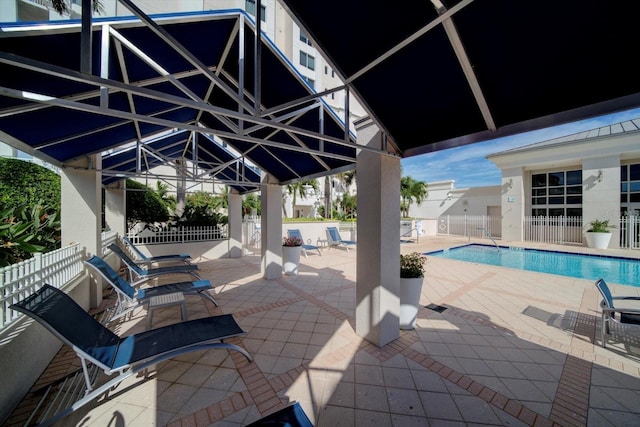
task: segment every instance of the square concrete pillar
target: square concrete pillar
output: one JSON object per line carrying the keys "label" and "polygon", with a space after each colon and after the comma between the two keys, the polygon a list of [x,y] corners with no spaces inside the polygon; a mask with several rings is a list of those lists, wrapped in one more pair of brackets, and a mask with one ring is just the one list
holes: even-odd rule
{"label": "square concrete pillar", "polygon": [[282,277],[282,190],[280,184],[269,182],[275,178],[265,175],[262,177],[261,196],[261,271],[265,279],[275,279]]}
{"label": "square concrete pillar", "polygon": [[242,196],[234,190],[230,188],[228,192],[228,222],[229,244],[229,257],[234,258],[238,258],[242,256]]}
{"label": "square concrete pillar", "polygon": [[502,169],[502,213],[501,238],[505,241],[523,241],[524,232],[523,227],[523,222],[528,203],[525,193],[524,172],[521,167]]}
{"label": "square concrete pillar", "polygon": [[[62,247],[75,242],[79,243],[81,248],[86,252],[87,256],[94,255],[102,256],[102,224],[101,207],[102,203],[101,163],[100,154],[69,164],[62,168],[61,179],[61,213]],[[90,299],[90,307],[97,307],[102,301],[102,281],[98,279],[91,282]]]}
{"label": "square concrete pillar", "polygon": [[107,229],[118,233],[120,237],[126,236],[127,229],[126,218],[126,196],[125,181],[122,180],[105,187],[105,224]]}
{"label": "square concrete pillar", "polygon": [[[399,338],[400,283],[400,159],[363,149],[357,156],[357,168],[358,190],[357,196],[358,216],[357,241],[356,333],[379,347]],[[358,130],[359,144],[381,147],[382,136],[377,127],[371,126]]]}

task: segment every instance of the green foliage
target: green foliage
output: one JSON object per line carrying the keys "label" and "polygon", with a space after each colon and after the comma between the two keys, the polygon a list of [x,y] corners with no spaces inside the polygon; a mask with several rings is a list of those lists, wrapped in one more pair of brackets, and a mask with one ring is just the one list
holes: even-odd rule
{"label": "green foliage", "polygon": [[612,228],[617,228],[613,225],[611,225],[610,226],[608,218],[607,220],[600,220],[596,219],[590,222],[590,229],[587,230],[587,232],[595,232],[610,233],[609,229]]}
{"label": "green foliage", "polygon": [[29,162],[17,159],[0,158],[0,210],[5,210],[13,207],[30,206],[37,204],[48,206],[48,213],[52,214],[60,212],[61,189],[60,178],[56,173],[42,166]]}
{"label": "green foliage", "polygon": [[228,217],[216,211],[224,205],[224,198],[219,196],[209,194],[209,193],[200,191],[186,196],[185,207],[182,217],[178,219],[178,223],[182,226],[214,226],[220,224],[227,224]]}
{"label": "green foliage", "polygon": [[261,214],[261,201],[259,195],[255,193],[249,193],[243,198],[242,205],[242,209],[243,217],[251,214],[252,210],[256,210],[258,216],[262,215]]}
{"label": "green foliage", "polygon": [[142,222],[150,224],[157,222],[164,222],[169,220],[168,206],[159,194],[145,185],[130,179],[126,179],[126,214],[128,227],[132,229],[137,223]]}
{"label": "green foliage", "polygon": [[317,218],[303,217],[299,217],[301,218],[283,218],[283,223],[295,223],[314,222],[318,222],[331,221],[329,220],[321,217]]}
{"label": "green foliage", "polygon": [[49,213],[49,209],[41,202],[31,206],[11,207],[0,212],[0,268],[30,258],[34,252],[46,252],[60,248],[60,221],[56,213]]}
{"label": "green foliage", "polygon": [[424,266],[425,265],[427,258],[416,252],[405,255],[400,254],[400,278],[417,278],[424,277],[424,273],[425,271]]}
{"label": "green foliage", "polygon": [[404,218],[408,217],[410,208],[413,201],[414,201],[419,205],[428,197],[427,184],[424,182],[415,180],[409,176],[401,177],[401,210]]}
{"label": "green foliage", "polygon": [[342,213],[340,216],[340,219],[343,220],[351,219],[355,217],[357,213],[357,196],[353,195],[349,193],[344,193],[341,198],[338,202],[340,206]]}

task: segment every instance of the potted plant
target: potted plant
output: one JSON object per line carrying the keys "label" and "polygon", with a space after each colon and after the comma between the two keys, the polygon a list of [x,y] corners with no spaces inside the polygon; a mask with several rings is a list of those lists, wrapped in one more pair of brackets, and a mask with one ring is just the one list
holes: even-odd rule
{"label": "potted plant", "polygon": [[426,257],[416,252],[405,255],[400,254],[400,329],[414,329],[416,321],[424,276],[425,269]]}
{"label": "potted plant", "polygon": [[600,249],[607,249],[611,238],[610,228],[615,228],[615,226],[609,224],[609,220],[602,220],[596,219],[590,222],[590,227],[586,233],[586,238],[588,247]]}
{"label": "potted plant", "polygon": [[295,236],[293,237],[284,237],[282,246],[283,256],[283,263],[284,271],[286,275],[297,275],[298,273],[300,256],[300,250],[303,243],[299,237]]}

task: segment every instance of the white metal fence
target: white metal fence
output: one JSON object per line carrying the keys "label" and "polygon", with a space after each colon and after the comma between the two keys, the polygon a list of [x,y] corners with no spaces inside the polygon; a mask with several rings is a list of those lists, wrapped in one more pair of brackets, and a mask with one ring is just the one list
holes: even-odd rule
{"label": "white metal fence", "polygon": [[475,238],[497,238],[501,237],[501,217],[478,215],[446,215],[438,218],[437,234],[454,235]]}
{"label": "white metal fence", "polygon": [[82,261],[83,256],[78,243],[47,253],[36,253],[32,258],[0,269],[0,330],[15,321],[21,314],[8,308],[10,305],[30,295],[47,283],[53,286],[60,288],[80,274],[84,268]]}
{"label": "white metal fence", "polygon": [[228,239],[228,225],[218,225],[215,226],[178,227],[169,229],[155,228],[148,228],[140,233],[128,233],[127,237],[131,240],[133,244],[159,244],[182,243],[221,240]]}
{"label": "white metal fence", "polygon": [[623,216],[620,220],[619,233],[620,231],[620,246],[625,248],[634,249],[640,249],[640,216]]}
{"label": "white metal fence", "polygon": [[582,217],[558,217],[536,216],[525,216],[523,222],[523,240],[528,241],[559,244],[574,243],[579,244],[583,242],[583,224]]}

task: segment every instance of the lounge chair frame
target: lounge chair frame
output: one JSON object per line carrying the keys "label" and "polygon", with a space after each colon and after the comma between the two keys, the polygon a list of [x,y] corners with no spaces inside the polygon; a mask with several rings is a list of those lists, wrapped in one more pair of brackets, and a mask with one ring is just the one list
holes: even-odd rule
{"label": "lounge chair frame", "polygon": [[119,256],[122,261],[126,266],[128,270],[128,277],[133,286],[153,278],[167,274],[186,274],[190,275],[196,279],[201,281],[201,278],[198,273],[198,266],[194,264],[185,264],[155,267],[144,267],[135,262],[125,251],[113,242],[108,248],[113,252]]}
{"label": "lounge chair frame", "polygon": [[155,256],[150,257],[145,255],[137,246],[133,244],[129,238],[123,236],[122,241],[132,250],[137,258],[134,261],[139,264],[149,265],[154,263],[173,262],[173,263],[182,262],[190,265],[191,255],[187,254],[171,254]]}
{"label": "lounge chair frame", "polygon": [[[58,412],[40,425],[50,425],[83,406],[116,386],[124,380],[154,365],[177,356],[195,351],[219,348],[237,351],[251,362],[253,358],[244,348],[223,341],[227,339],[245,334],[231,314],[196,319],[170,325],[132,335],[120,337],[92,317],[70,297],[62,291],[46,283],[42,288],[23,300],[12,305],[11,308],[29,316],[38,322],[64,343],[74,350],[81,361],[85,384],[84,396]],[[96,380],[98,376],[92,372],[94,367],[98,367],[107,375],[118,375],[97,388]]]}
{"label": "lounge chair frame", "polygon": [[321,256],[322,254],[319,247],[315,245],[313,245],[309,243],[304,243],[304,240],[301,233],[299,229],[289,229],[288,228],[287,233],[289,237],[298,237],[303,243],[301,247],[302,252],[306,259],[308,257],[307,253],[308,249],[309,251],[313,250],[317,250],[318,254]]}
{"label": "lounge chair frame", "polygon": [[116,292],[117,300],[108,323],[126,315],[142,305],[146,304],[151,297],[156,296],[179,292],[189,295],[197,295],[207,299],[217,306],[217,302],[207,291],[214,289],[209,280],[203,280],[171,283],[159,285],[144,289],[137,289],[124,279],[108,264],[101,258],[96,255],[84,261],[86,265],[101,276]]}
{"label": "lounge chair frame", "polygon": [[640,308],[617,307],[614,305],[615,301],[640,301],[640,296],[613,296],[609,288],[604,279],[600,278],[595,283],[596,287],[602,295],[603,299],[600,304],[601,312],[601,343],[602,347],[606,347],[607,336],[610,335],[610,325],[613,323],[640,330]]}
{"label": "lounge chair frame", "polygon": [[327,227],[326,230],[327,241],[329,247],[341,247],[345,248],[348,253],[349,247],[357,245],[355,241],[347,240],[342,239],[339,231],[337,227]]}

